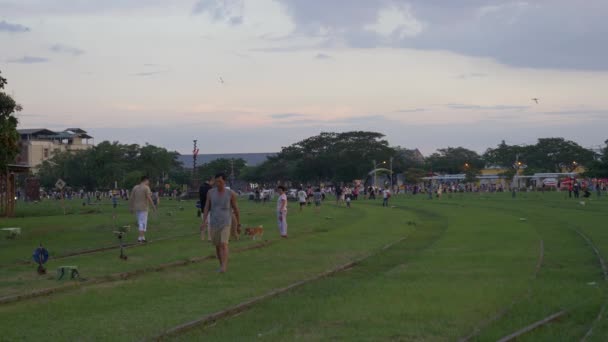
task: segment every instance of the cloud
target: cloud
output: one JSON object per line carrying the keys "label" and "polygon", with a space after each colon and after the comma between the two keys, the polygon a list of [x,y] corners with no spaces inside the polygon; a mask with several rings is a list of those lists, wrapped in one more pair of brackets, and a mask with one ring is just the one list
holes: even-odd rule
{"label": "cloud", "polygon": [[50,47],[50,51],[57,53],[66,54],[68,54],[74,56],[82,55],[85,51],[74,47],[72,47],[65,45],[60,44],[56,44]]}
{"label": "cloud", "polygon": [[237,26],[242,24],[244,20],[243,16],[244,8],[244,0],[200,0],[194,4],[192,11],[192,15],[208,14],[213,21],[227,23],[232,26]]}
{"label": "cloud", "polygon": [[299,117],[304,117],[307,115],[295,113],[285,113],[283,114],[274,114],[270,115],[271,118],[276,119],[283,119]]}
{"label": "cloud", "polygon": [[55,15],[92,14],[96,15],[102,13],[136,13],[140,14],[145,11],[154,10],[160,13],[165,13],[175,9],[167,4],[167,0],[139,0],[135,1],[115,0],[106,0],[102,1],[88,0],[69,1],[63,0],[4,0],[0,2],[0,9],[3,16],[14,16],[12,17],[26,16]]}
{"label": "cloud", "polygon": [[604,121],[608,119],[608,110],[590,109],[572,109],[568,110],[554,111],[543,112],[541,113],[550,116],[573,117],[591,119],[600,119]]}
{"label": "cloud", "polygon": [[325,60],[332,59],[334,59],[329,55],[321,53],[318,53],[315,57],[315,59]]}
{"label": "cloud", "polygon": [[488,76],[487,74],[483,73],[464,73],[466,74],[461,74],[455,77],[458,79],[465,79],[480,78],[484,78]]}
{"label": "cloud", "polygon": [[500,111],[504,110],[517,111],[521,111],[530,108],[530,106],[505,105],[483,106],[479,105],[459,104],[447,104],[446,106],[451,109],[460,110],[493,110]]}
{"label": "cloud", "polygon": [[304,44],[300,45],[286,45],[270,47],[254,48],[250,49],[250,51],[257,52],[291,52],[304,51],[314,49],[319,47],[319,44]]}
{"label": "cloud", "polygon": [[404,109],[395,111],[395,112],[400,113],[405,113],[422,112],[426,110],[423,108],[416,108],[414,109]]}
{"label": "cloud", "polygon": [[471,0],[461,1],[426,0],[306,0],[280,0],[296,24],[295,34],[323,40],[319,46],[339,48],[347,47],[364,48],[389,47],[428,50],[445,50],[468,56],[490,58],[507,65],[519,67],[543,69],[596,70],[608,71],[608,44],[603,44],[608,33],[608,21],[604,19],[608,10],[608,2],[604,0],[589,0],[577,5],[568,0],[504,1]]}
{"label": "cloud", "polygon": [[42,57],[24,56],[24,57],[16,59],[11,59],[7,61],[8,63],[27,64],[45,63],[50,61],[49,59]]}
{"label": "cloud", "polygon": [[410,7],[407,5],[399,6],[393,5],[388,7],[382,8],[378,11],[376,23],[366,25],[364,28],[380,34],[382,36],[398,39],[402,39],[415,36],[421,33],[425,27],[424,23],[420,22],[412,13]]}
{"label": "cloud", "polygon": [[19,24],[14,24],[7,22],[4,20],[0,22],[0,32],[16,33],[20,33],[29,32],[30,30],[31,29],[27,27]]}
{"label": "cloud", "polygon": [[156,70],[152,71],[149,71],[134,73],[130,75],[135,76],[140,76],[144,77],[147,76],[151,76],[160,74],[168,72],[170,70]]}

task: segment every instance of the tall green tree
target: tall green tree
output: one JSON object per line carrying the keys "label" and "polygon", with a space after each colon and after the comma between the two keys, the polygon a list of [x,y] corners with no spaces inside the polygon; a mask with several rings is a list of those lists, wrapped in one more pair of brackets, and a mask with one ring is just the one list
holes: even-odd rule
{"label": "tall green tree", "polygon": [[468,170],[480,170],[485,166],[485,162],[477,152],[461,147],[447,147],[449,148],[439,149],[426,159],[427,167],[435,172],[439,172],[451,174],[464,173]]}
{"label": "tall green tree", "polygon": [[204,164],[198,167],[198,174],[201,179],[205,180],[210,178],[219,173],[224,173],[230,178],[234,170],[234,179],[240,179],[241,174],[246,166],[246,161],[241,158],[232,159],[224,158],[220,158]]}
{"label": "tall green tree", "polygon": [[509,168],[513,166],[518,157],[523,157],[526,148],[522,146],[514,145],[507,145],[503,139],[502,142],[495,148],[488,148],[482,157],[488,165],[497,166],[505,168]]}
{"label": "tall green tree", "polygon": [[524,153],[525,162],[530,169],[548,172],[560,172],[562,168],[561,165],[571,165],[574,161],[579,165],[588,166],[594,161],[596,156],[594,152],[583,147],[573,141],[567,140],[563,138],[540,138],[536,145],[526,146]]}
{"label": "tall green tree", "polygon": [[13,163],[19,152],[19,144],[18,146],[19,136],[17,130],[18,119],[13,114],[16,112],[21,110],[21,108],[14,100],[11,96],[2,91],[7,83],[7,80],[0,74],[0,170],[5,170],[8,164]]}
{"label": "tall green tree", "polygon": [[608,178],[608,140],[606,140],[600,154],[597,159],[590,163],[587,171],[584,175],[595,178]]}
{"label": "tall green tree", "polygon": [[65,180],[69,186],[91,190],[98,189],[113,189],[116,182],[119,187],[129,188],[138,183],[141,176],[146,175],[150,177],[152,186],[161,186],[167,183],[182,184],[187,177],[181,165],[177,160],[178,154],[159,147],[147,144],[143,146],[135,145],[125,145],[114,142],[104,141],[90,149],[76,152],[56,152],[51,159],[42,163],[38,172],[42,185],[48,187],[52,187],[58,178]]}
{"label": "tall green tree", "polygon": [[348,182],[365,177],[369,171],[373,169],[372,160],[380,162],[396,155],[395,149],[391,148],[381,133],[362,131],[353,131],[341,133],[324,133],[308,138],[289,146],[283,148],[278,155],[270,158],[254,171],[246,173],[249,180],[262,181],[275,181],[288,180],[302,182],[319,182],[323,181]]}

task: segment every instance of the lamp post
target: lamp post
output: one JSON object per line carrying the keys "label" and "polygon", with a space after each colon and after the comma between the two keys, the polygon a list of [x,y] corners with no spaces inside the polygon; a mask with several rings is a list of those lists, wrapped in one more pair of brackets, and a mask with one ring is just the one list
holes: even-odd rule
{"label": "lamp post", "polygon": [[375,187],[376,185],[377,171],[376,171],[379,165],[387,164],[386,163],[386,161],[382,161],[381,163],[376,164],[376,161],[374,160],[372,160],[374,166],[373,171],[374,169],[374,175],[373,186]]}
{"label": "lamp post", "polygon": [[563,168],[567,169],[570,173],[574,172],[579,165],[576,161],[572,161],[571,163],[561,163],[558,165],[562,168]]}
{"label": "lamp post", "polygon": [[390,157],[390,191],[392,192],[394,191],[393,186],[393,157]]}
{"label": "lamp post", "polygon": [[518,176],[521,169],[526,169],[527,165],[522,163],[519,159],[519,154],[517,154],[515,164],[514,162],[513,167],[515,170],[515,174],[513,178],[512,191],[512,198],[516,198],[516,192],[515,183],[517,179],[517,187],[519,187],[519,181]]}

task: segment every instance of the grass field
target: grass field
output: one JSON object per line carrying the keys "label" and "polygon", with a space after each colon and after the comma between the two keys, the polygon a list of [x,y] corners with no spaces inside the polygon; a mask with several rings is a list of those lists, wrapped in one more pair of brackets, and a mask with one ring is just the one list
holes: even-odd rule
{"label": "grass field", "polygon": [[[57,202],[19,205],[17,218],[0,220],[0,227],[22,227],[22,234],[14,240],[0,238],[0,340],[130,341],[152,339],[175,327],[313,277],[353,261],[358,262],[338,273],[311,281],[276,296],[258,301],[240,313],[164,337],[169,340],[239,341],[348,340],[456,341],[467,338],[473,341],[495,341],[555,313],[565,311],[564,316],[520,337],[521,341],[608,341],[608,310],[599,315],[608,303],[608,280],[599,258],[608,258],[608,197],[594,198],[581,205],[579,201],[565,198],[563,193],[527,193],[512,199],[509,194],[460,194],[429,200],[424,196],[394,196],[390,208],[381,208],[381,201],[354,201],[350,210],[326,200],[319,215],[310,207],[300,213],[294,204],[290,204],[288,240],[280,240],[275,226],[274,207],[240,200],[243,225],[264,225],[264,242],[245,239],[232,242],[228,274],[218,274],[212,246],[200,240],[193,202],[162,201],[158,215],[150,217],[149,244],[127,247],[128,261],[120,261],[116,237],[111,232],[118,226],[135,223],[122,202],[113,221],[110,203],[82,207],[78,201],[67,202],[67,216]],[[40,242],[51,252],[47,275],[39,276],[30,255]],[[64,265],[78,265],[82,279],[57,281],[55,268]],[[135,242],[137,234],[133,229],[127,236],[127,243]]]}

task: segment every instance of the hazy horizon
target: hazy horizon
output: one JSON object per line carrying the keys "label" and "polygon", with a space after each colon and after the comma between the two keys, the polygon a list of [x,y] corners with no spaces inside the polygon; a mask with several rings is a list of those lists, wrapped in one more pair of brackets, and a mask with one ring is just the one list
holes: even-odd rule
{"label": "hazy horizon", "polygon": [[198,139],[201,153],[273,152],[322,131],[368,130],[384,133],[391,145],[419,149],[426,156],[439,147],[461,146],[480,152],[505,140],[508,144],[533,144],[540,137],[563,137],[587,147],[596,147],[608,139],[605,128],[608,124],[608,45],[604,44],[608,31],[608,2],[593,0],[580,4],[565,0],[513,1],[470,0],[457,2],[436,0],[177,0],[170,3],[158,0],[123,1],[0,0],[0,70],[9,83],[6,90],[25,108],[19,115],[20,128],[62,129],[81,126],[99,141],[105,140],[157,145],[186,154],[192,153],[192,139]]}

